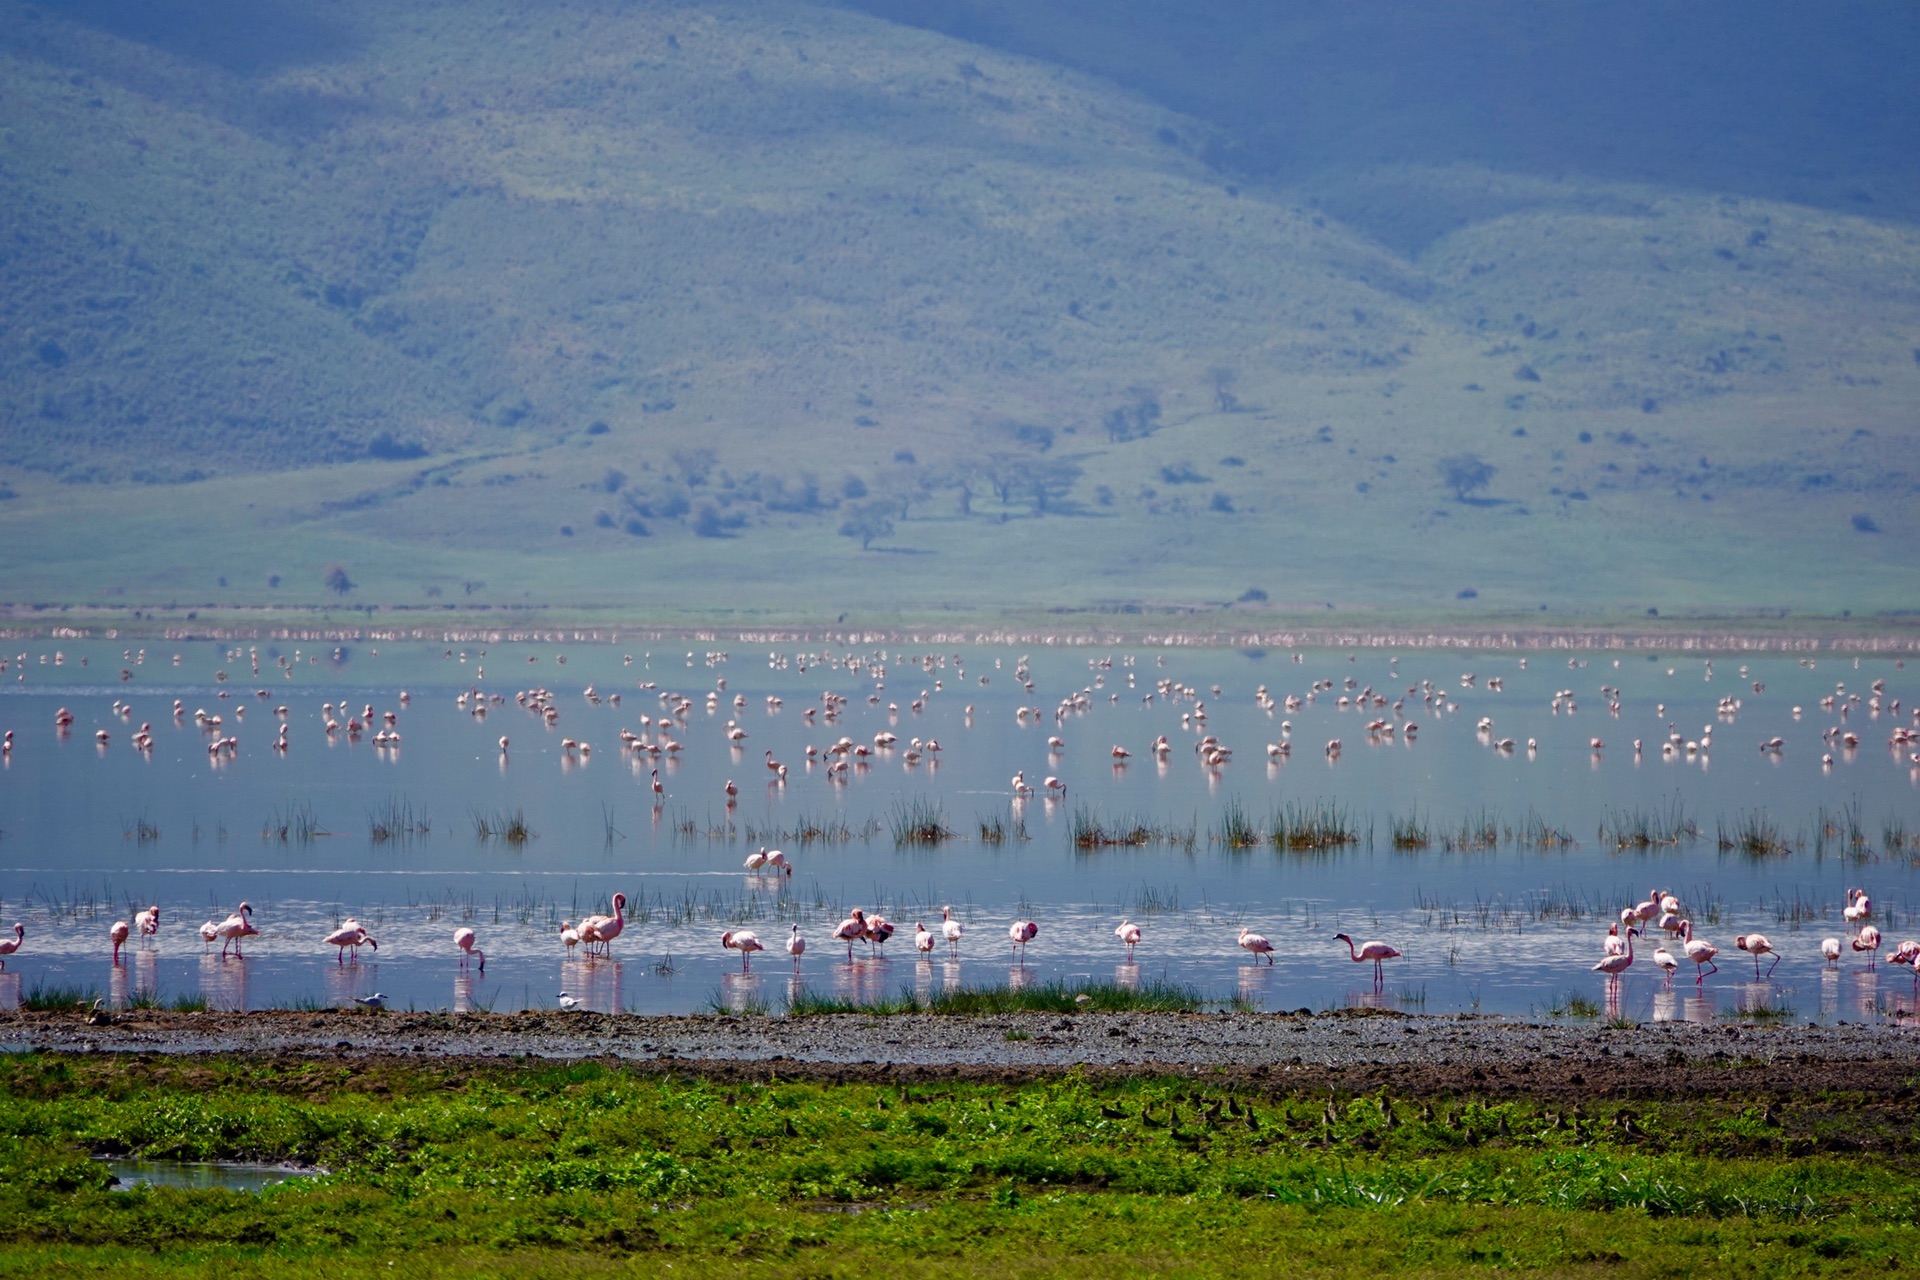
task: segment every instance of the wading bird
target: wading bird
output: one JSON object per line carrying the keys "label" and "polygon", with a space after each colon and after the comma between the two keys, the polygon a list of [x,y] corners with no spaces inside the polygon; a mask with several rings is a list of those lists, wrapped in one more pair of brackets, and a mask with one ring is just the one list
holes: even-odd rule
{"label": "wading bird", "polygon": [[1265,955],[1270,966],[1274,963],[1273,956],[1274,947],[1268,938],[1253,932],[1250,928],[1243,926],[1240,931],[1237,944],[1243,949],[1254,955],[1256,960]]}
{"label": "wading bird", "polygon": [[479,972],[484,973],[485,963],[485,953],[475,946],[476,936],[473,928],[463,927],[456,930],[453,936],[454,945],[463,953],[460,963],[462,969],[466,968],[470,960],[477,960]]}
{"label": "wading bird", "polygon": [[[1385,942],[1376,940],[1365,943],[1356,950],[1353,940],[1348,934],[1336,934],[1334,940],[1345,941],[1349,947],[1351,959],[1356,962],[1372,961],[1374,965],[1374,985],[1377,990],[1383,983],[1383,972],[1382,963],[1385,959],[1398,958],[1402,952]],[[1631,954],[1631,944],[1629,940],[1627,953]]]}
{"label": "wading bird", "polygon": [[1115,934],[1126,947],[1128,962],[1132,962],[1135,948],[1141,940],[1142,934],[1141,927],[1128,919],[1124,919],[1114,930]]}
{"label": "wading bird", "polygon": [[742,958],[743,972],[747,972],[749,968],[750,954],[764,949],[756,934],[750,931],[730,931],[723,933],[721,940],[725,948],[738,951]]}

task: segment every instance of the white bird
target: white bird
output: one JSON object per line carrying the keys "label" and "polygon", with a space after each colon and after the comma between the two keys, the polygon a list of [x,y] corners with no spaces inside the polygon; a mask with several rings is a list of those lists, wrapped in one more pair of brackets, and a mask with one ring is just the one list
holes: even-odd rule
{"label": "white bird", "polygon": [[743,864],[746,870],[757,871],[767,864],[767,851],[763,845],[754,852],[748,855]]}
{"label": "white bird", "polygon": [[485,952],[475,947],[476,936],[474,930],[468,927],[461,927],[454,932],[453,939],[455,946],[462,951],[461,968],[466,968],[470,960],[477,959],[479,972],[484,973],[485,961]]}
{"label": "white bird", "polygon": [[581,940],[579,931],[569,922],[563,922],[560,928],[560,936],[570,955]]}
{"label": "white bird", "polygon": [[1024,948],[1037,934],[1039,929],[1038,924],[1030,920],[1015,920],[1009,927],[1008,933],[1019,956],[1019,962],[1024,965]]}
{"label": "white bird", "polygon": [[936,941],[936,936],[927,930],[923,922],[916,922],[916,930],[914,938],[915,951],[923,955],[930,953],[934,948]]}
{"label": "white bird", "polygon": [[1842,954],[1842,943],[1839,937],[1828,937],[1823,939],[1820,944],[1820,951],[1830,967],[1836,965]]}
{"label": "white bird", "polygon": [[372,995],[363,997],[354,997],[355,1002],[371,1010],[380,1010],[385,1008],[386,998],[384,993],[377,992]]}
{"label": "white bird", "polygon": [[1140,926],[1124,918],[1120,925],[1115,928],[1114,933],[1126,947],[1129,962],[1133,960],[1134,949],[1141,940],[1142,934]]}
{"label": "white bird", "polygon": [[1652,958],[1654,964],[1663,970],[1669,981],[1678,966],[1678,961],[1665,945],[1660,945],[1654,952]]}
{"label": "white bird", "polygon": [[138,933],[144,936],[153,936],[157,934],[160,921],[160,908],[155,904],[135,914],[134,923]]}
{"label": "white bird", "polygon": [[786,949],[793,958],[796,971],[799,966],[800,960],[806,949],[806,940],[800,933],[798,924],[794,923],[791,927],[791,933],[786,945]]}
{"label": "white bird", "polygon": [[1876,968],[1877,952],[1881,945],[1882,938],[1879,930],[1875,926],[1868,924],[1861,927],[1858,934],[1851,942],[1852,949],[1857,952],[1865,951],[1869,953],[1868,968]]}
{"label": "white bird", "polygon": [[959,946],[963,933],[963,925],[952,918],[950,906],[944,906],[943,911],[943,919],[942,932],[949,946],[951,954],[957,958]]}
{"label": "white bird", "polygon": [[563,990],[558,997],[559,1008],[563,1011],[570,1012],[578,1010],[581,1006],[581,1000]]}
{"label": "white bird", "polygon": [[16,923],[13,927],[14,937],[10,939],[0,939],[0,972],[5,970],[5,957],[15,954],[23,943],[24,937],[24,924]]}

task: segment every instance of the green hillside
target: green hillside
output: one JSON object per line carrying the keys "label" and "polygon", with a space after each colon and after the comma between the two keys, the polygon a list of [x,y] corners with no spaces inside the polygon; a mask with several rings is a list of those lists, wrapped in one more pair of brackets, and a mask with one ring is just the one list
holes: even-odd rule
{"label": "green hillside", "polygon": [[1360,610],[1395,617],[1896,614],[1920,601],[1919,532],[1920,236],[1909,221],[1763,184],[1720,190],[1646,173],[1527,171],[1508,155],[1354,153],[1364,163],[1258,164],[1280,125],[1251,133],[1200,92],[1181,99],[1138,67],[1051,56],[1032,33],[937,31],[819,4],[167,3],[0,4],[0,536],[12,549],[0,602],[112,605],[546,605],[672,619],[895,619],[1049,609]]}

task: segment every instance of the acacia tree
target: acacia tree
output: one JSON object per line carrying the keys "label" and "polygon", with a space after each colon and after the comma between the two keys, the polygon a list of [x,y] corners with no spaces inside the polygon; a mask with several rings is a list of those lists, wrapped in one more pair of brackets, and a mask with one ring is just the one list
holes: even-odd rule
{"label": "acacia tree", "polygon": [[1441,458],[1437,465],[1444,482],[1455,491],[1457,498],[1461,501],[1467,501],[1469,494],[1487,486],[1497,469],[1474,454],[1462,454]]}
{"label": "acacia tree", "polygon": [[336,563],[329,566],[323,576],[324,585],[336,594],[343,596],[353,590],[357,585],[351,579],[344,565]]}
{"label": "acacia tree", "polygon": [[866,501],[847,508],[847,516],[838,529],[839,535],[858,539],[863,550],[867,550],[874,539],[889,536],[894,532],[893,514],[897,504],[890,500]]}

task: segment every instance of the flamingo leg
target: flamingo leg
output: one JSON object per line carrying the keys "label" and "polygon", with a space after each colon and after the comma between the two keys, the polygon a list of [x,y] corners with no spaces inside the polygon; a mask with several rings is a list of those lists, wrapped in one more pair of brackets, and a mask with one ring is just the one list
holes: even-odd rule
{"label": "flamingo leg", "polygon": [[1781,959],[1777,953],[1773,962],[1769,967],[1766,976],[1770,978],[1772,973]]}

